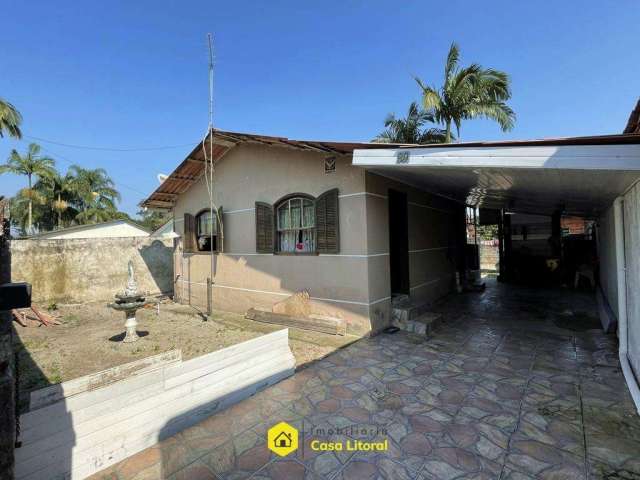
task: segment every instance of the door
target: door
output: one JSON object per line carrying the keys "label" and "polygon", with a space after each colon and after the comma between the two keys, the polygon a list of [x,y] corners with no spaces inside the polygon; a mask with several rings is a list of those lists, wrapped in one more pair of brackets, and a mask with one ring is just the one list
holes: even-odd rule
{"label": "door", "polygon": [[389,190],[388,200],[389,220],[390,269],[391,294],[410,294],[409,275],[408,229],[408,206],[406,193],[393,190]]}

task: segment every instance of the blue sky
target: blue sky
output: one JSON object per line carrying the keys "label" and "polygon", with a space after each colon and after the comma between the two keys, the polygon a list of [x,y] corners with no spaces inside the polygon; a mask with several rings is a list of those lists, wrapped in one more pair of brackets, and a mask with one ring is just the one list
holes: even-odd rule
{"label": "blue sky", "polygon": [[[23,133],[65,144],[118,148],[140,148],[195,144],[207,127],[207,31],[215,35],[215,125],[220,128],[306,139],[339,140],[369,140],[379,132],[387,112],[404,113],[408,104],[420,94],[411,76],[416,74],[430,84],[441,84],[444,57],[452,40],[460,44],[463,64],[474,62],[507,71],[512,77],[512,106],[518,117],[514,130],[503,134],[495,124],[480,120],[463,123],[462,140],[519,138],[620,133],[640,92],[640,63],[634,52],[640,20],[640,3],[636,0],[598,1],[406,1],[402,2],[326,0],[322,2],[281,1],[257,2],[181,1],[115,1],[105,2],[77,2],[55,1],[6,2],[3,6],[3,46],[0,50],[0,95],[15,104],[24,116]],[[115,180],[123,198],[120,208],[134,215],[137,203],[157,186],[156,173],[169,173],[192,148],[186,147],[140,152],[118,152],[69,148],[42,141],[41,145],[63,171],[72,162],[89,168],[104,167]],[[24,185],[24,179],[3,174],[0,178],[0,194],[11,195]],[[26,137],[21,143],[0,138],[0,162],[5,160],[11,148],[23,149],[33,139]]]}

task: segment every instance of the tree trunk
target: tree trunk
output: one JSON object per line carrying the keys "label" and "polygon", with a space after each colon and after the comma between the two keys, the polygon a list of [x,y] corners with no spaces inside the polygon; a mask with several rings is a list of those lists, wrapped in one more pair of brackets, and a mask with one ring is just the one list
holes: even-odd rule
{"label": "tree trunk", "polygon": [[446,137],[445,139],[446,143],[451,143],[451,121],[449,120],[447,120],[446,125]]}
{"label": "tree trunk", "polygon": [[28,175],[28,187],[29,193],[28,212],[27,233],[31,235],[32,221],[32,184],[31,175]]}
{"label": "tree trunk", "polygon": [[58,216],[58,229],[62,228],[61,227],[61,218],[62,210],[60,209],[61,203],[61,197],[59,193],[58,196],[58,212],[57,210]]}

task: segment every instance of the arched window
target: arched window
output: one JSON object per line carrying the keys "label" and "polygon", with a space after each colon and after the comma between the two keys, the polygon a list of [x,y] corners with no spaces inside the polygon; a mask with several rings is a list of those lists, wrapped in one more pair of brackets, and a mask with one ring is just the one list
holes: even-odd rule
{"label": "arched window", "polygon": [[309,198],[298,196],[285,199],[276,206],[276,223],[277,241],[276,245],[279,252],[300,253],[308,253],[316,251],[316,247],[315,202]]}
{"label": "arched window", "polygon": [[293,193],[282,198],[274,205],[261,201],[255,201],[256,249],[256,253],[331,254],[339,254],[339,220],[338,189],[334,188],[321,194],[315,198],[309,195],[301,193]]}
{"label": "arched window", "polygon": [[211,211],[207,208],[196,215],[196,235],[197,249],[200,251],[211,251],[212,247],[215,252],[217,249],[217,221],[212,221]]}

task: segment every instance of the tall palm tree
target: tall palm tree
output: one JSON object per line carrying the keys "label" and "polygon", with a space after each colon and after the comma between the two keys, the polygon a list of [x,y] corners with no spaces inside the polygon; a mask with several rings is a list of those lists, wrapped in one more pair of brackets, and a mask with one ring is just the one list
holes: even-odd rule
{"label": "tall palm tree", "polygon": [[460,132],[461,122],[468,119],[485,118],[496,121],[504,132],[513,128],[516,113],[505,103],[511,96],[509,76],[504,72],[489,68],[485,69],[476,63],[462,69],[459,65],[459,49],[456,43],[452,43],[446,61],[444,73],[444,82],[441,88],[427,86],[418,77],[414,78],[422,90],[422,104],[427,111],[432,113],[436,122],[445,126],[445,134],[446,142],[452,142],[452,126],[455,125],[458,136]]}
{"label": "tall palm tree", "polygon": [[434,128],[424,129],[426,123],[434,123],[435,119],[433,114],[420,108],[417,102],[412,102],[409,107],[406,118],[396,118],[394,114],[390,113],[385,120],[384,126],[387,127],[372,141],[382,143],[424,144],[429,143],[441,143],[445,141],[445,131],[439,128]]}
{"label": "tall palm tree", "polygon": [[4,136],[5,130],[9,136],[20,139],[22,135],[19,127],[22,121],[22,116],[12,104],[0,98],[0,138]]}
{"label": "tall palm tree", "polygon": [[117,211],[115,202],[120,200],[120,194],[115,188],[115,184],[104,169],[100,168],[94,169],[86,169],[76,165],[71,165],[70,170],[75,179],[75,188],[80,200],[80,212],[76,218],[83,223],[95,223],[112,217],[107,218],[110,214],[112,215]]}
{"label": "tall palm tree", "polygon": [[47,201],[51,208],[55,212],[57,219],[57,229],[62,228],[63,218],[64,214],[71,208],[71,204],[77,199],[76,190],[77,183],[75,177],[69,173],[63,176],[56,172],[51,175],[41,178],[35,188],[44,191]]}
{"label": "tall palm tree", "polygon": [[24,155],[20,155],[14,148],[11,152],[6,164],[0,166],[0,174],[7,172],[19,175],[23,175],[27,176],[28,182],[28,187],[21,192],[28,200],[27,232],[30,233],[32,229],[33,211],[33,201],[40,198],[39,193],[33,189],[33,176],[41,178],[55,174],[55,162],[52,158],[40,155],[40,146],[32,142],[28,147],[27,151]]}

